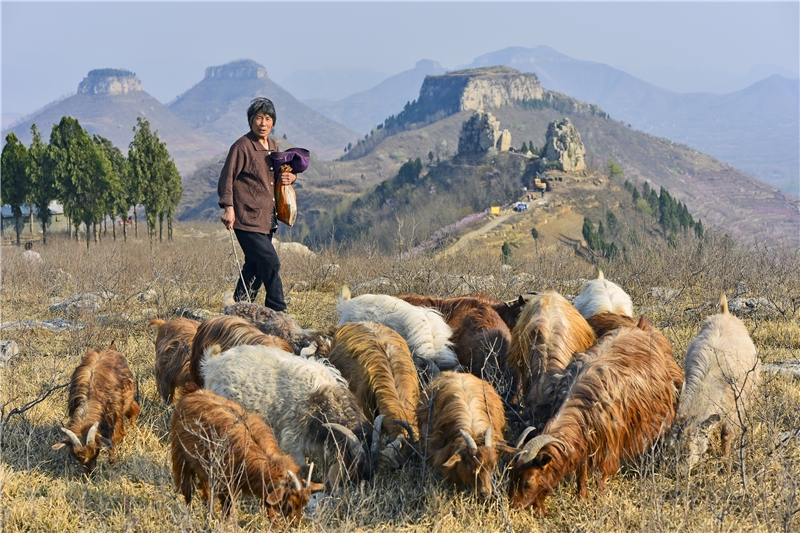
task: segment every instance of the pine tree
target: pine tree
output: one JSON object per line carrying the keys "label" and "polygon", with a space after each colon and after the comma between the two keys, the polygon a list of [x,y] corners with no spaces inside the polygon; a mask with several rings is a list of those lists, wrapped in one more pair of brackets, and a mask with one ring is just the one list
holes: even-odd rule
{"label": "pine tree", "polygon": [[47,228],[50,223],[52,216],[49,205],[59,197],[49,153],[49,146],[43,142],[41,134],[34,123],[31,127],[32,140],[29,150],[28,173],[32,183],[32,188],[30,201],[38,210],[39,219],[42,227],[43,243],[46,244]]}
{"label": "pine tree", "polygon": [[15,219],[16,241],[20,245],[20,236],[22,225],[22,205],[29,201],[31,189],[31,181],[27,170],[29,157],[28,150],[13,132],[7,135],[6,144],[2,150],[0,174],[0,203],[10,205]]}

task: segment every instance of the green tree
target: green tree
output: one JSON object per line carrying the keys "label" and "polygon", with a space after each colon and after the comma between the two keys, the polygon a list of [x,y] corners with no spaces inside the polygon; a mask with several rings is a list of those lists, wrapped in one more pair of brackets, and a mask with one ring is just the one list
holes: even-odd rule
{"label": "green tree", "polygon": [[620,223],[619,219],[613,212],[609,210],[606,214],[606,222],[609,234],[612,237],[617,235],[620,227]]}
{"label": "green tree", "polygon": [[22,227],[22,206],[29,201],[31,189],[31,181],[27,171],[29,155],[28,150],[13,132],[6,136],[6,145],[3,147],[0,166],[0,204],[9,204],[15,219],[16,241],[20,245],[20,235]]}
{"label": "green tree", "polygon": [[98,149],[87,133],[74,118],[64,116],[58,124],[53,126],[50,141],[50,156],[52,163],[52,169],[59,193],[63,203],[65,213],[70,219],[78,237],[78,231],[81,221],[85,224],[88,249],[90,238],[90,231],[96,230],[96,224],[102,218],[105,197],[110,186],[109,182],[112,172],[111,164],[102,151]]}
{"label": "green tree", "polygon": [[624,171],[616,161],[612,158],[607,161],[606,167],[608,172],[609,178],[614,179],[612,178],[621,177],[624,175]]}
{"label": "green tree", "polygon": [[529,151],[527,144],[524,140],[523,143],[521,147],[520,152],[524,154],[528,153]]}
{"label": "green tree", "polygon": [[120,149],[113,145],[110,140],[98,135],[94,135],[93,140],[98,150],[100,150],[109,161],[111,170],[106,180],[106,186],[102,200],[103,221],[106,215],[110,216],[112,221],[112,231],[113,239],[116,240],[116,216],[123,212],[123,220],[127,216],[128,206],[124,182],[127,175],[127,162]]}
{"label": "green tree", "polygon": [[433,163],[434,155],[432,151],[429,151],[428,155],[429,163],[431,164]]}
{"label": "green tree", "polygon": [[419,157],[415,161],[410,159],[402,165],[398,172],[398,179],[399,185],[406,184],[412,184],[417,181],[422,171],[422,164]]}
{"label": "green tree", "polygon": [[168,236],[168,241],[172,241],[173,233],[173,225],[175,209],[181,200],[183,193],[181,176],[173,160],[169,159],[166,164],[165,174],[166,180],[166,212]]}
{"label": "green tree", "polygon": [[52,215],[49,207],[52,202],[58,199],[58,192],[51,162],[49,146],[43,142],[41,133],[34,123],[31,127],[32,140],[29,150],[28,173],[31,179],[32,187],[30,201],[38,210],[39,219],[42,227],[43,243],[46,244],[47,228],[51,221]]}
{"label": "green tree", "polygon": [[532,227],[531,230],[531,235],[535,242],[535,244],[537,255],[538,253],[538,242],[539,234],[538,230],[534,227]]}
{"label": "green tree", "polygon": [[508,264],[511,260],[513,254],[511,246],[506,240],[501,247],[502,261],[503,264]]}
{"label": "green tree", "polygon": [[[174,179],[173,174],[177,174],[177,170],[173,170],[174,164],[171,160],[165,143],[159,140],[157,131],[151,133],[149,121],[137,116],[137,124],[134,128],[134,138],[129,147],[128,160],[134,183],[139,184],[141,193],[141,203],[145,207],[148,224],[148,234],[150,239],[155,238],[157,223],[160,228],[165,215],[168,211],[170,204],[170,187],[169,182]],[[163,237],[163,229],[158,229],[160,241]]]}

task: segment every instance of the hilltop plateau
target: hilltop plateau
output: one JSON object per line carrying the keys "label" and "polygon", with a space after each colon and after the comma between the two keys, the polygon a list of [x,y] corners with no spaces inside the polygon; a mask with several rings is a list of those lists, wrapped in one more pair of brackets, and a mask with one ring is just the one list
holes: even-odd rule
{"label": "hilltop plateau", "polygon": [[[798,201],[728,165],[684,145],[638,131],[608,117],[600,108],[542,88],[535,74],[525,74],[506,67],[456,72],[426,78],[419,98],[396,117],[389,117],[382,127],[357,145],[340,161],[316,161],[300,179],[297,194],[300,205],[299,223],[285,234],[293,239],[323,239],[334,231],[334,218],[344,212],[359,197],[395,176],[406,161],[418,158],[425,164],[444,163],[449,181],[456,186],[476,169],[450,164],[456,153],[462,124],[479,109],[489,110],[510,134],[512,147],[518,148],[525,142],[538,147],[544,146],[548,123],[563,117],[569,117],[580,133],[586,148],[586,165],[600,171],[612,157],[624,170],[626,178],[638,186],[646,182],[654,188],[666,187],[677,200],[686,204],[690,212],[707,226],[720,228],[743,241],[759,240],[781,245],[796,246],[800,240]],[[211,197],[222,161],[216,161],[187,179]],[[455,222],[459,212],[467,209],[466,205],[454,206],[439,227]],[[197,216],[196,203],[184,206],[184,212]],[[469,208],[476,212],[490,205],[475,205]],[[503,199],[508,203],[516,198],[512,193]],[[213,208],[208,213],[209,219],[218,216]],[[519,181],[515,185],[517,190],[526,184]],[[434,166],[424,174],[436,173]],[[437,226],[425,229],[431,234]],[[206,205],[215,206],[213,198]],[[473,190],[465,192],[477,197]]]}
{"label": "hilltop plateau", "polygon": [[320,114],[299,101],[269,78],[266,69],[261,65],[251,60],[242,60],[207,68],[204,79],[181,95],[169,105],[170,110],[200,133],[228,147],[248,130],[245,112],[252,99],[258,96],[267,96],[274,102],[277,112],[277,119],[274,130],[278,136],[284,136],[298,145],[313,151],[320,157],[333,158],[340,155],[344,146],[358,139],[358,134]]}
{"label": "hilltop plateau", "polygon": [[[49,139],[51,128],[65,116],[75,117],[90,134],[97,134],[109,139],[126,154],[130,143],[133,139],[133,128],[139,115],[150,121],[151,130],[157,130],[161,140],[165,142],[180,172],[185,175],[196,169],[198,162],[206,160],[226,150],[227,146],[200,133],[172,113],[168,108],[144,91],[142,83],[132,72],[116,69],[100,69],[91,71],[80,84],[77,93],[61,101],[10,129],[26,145],[31,142],[30,126],[36,124],[45,141]],[[9,131],[3,131],[3,139]]]}

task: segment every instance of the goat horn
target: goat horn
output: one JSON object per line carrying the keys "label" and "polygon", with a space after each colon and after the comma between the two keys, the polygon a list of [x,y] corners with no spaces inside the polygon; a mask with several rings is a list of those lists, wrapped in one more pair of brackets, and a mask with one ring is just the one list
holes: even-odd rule
{"label": "goat horn", "polygon": [[99,425],[99,421],[94,423],[89,430],[86,437],[86,445],[89,445],[91,443],[95,443],[96,439],[96,436]]}
{"label": "goat horn", "polygon": [[397,451],[392,448],[391,453],[389,449],[385,449],[380,452],[380,458],[388,462],[393,469],[399,469],[400,465],[395,458],[395,455],[397,455]]}
{"label": "goat horn", "polygon": [[488,447],[489,448],[493,447],[492,436],[492,429],[490,425],[486,430],[484,438],[484,446]]}
{"label": "goat horn", "polygon": [[311,480],[312,474],[314,467],[314,463],[312,462],[309,466],[308,474],[307,476],[307,480],[306,484],[309,485],[311,484]]}
{"label": "goat horn", "polygon": [[373,438],[371,450],[371,453],[378,453],[379,449],[380,440],[382,423],[385,418],[385,415],[378,415],[374,421]]}
{"label": "goat horn", "polygon": [[363,450],[360,442],[356,436],[351,430],[344,426],[340,424],[336,423],[326,423],[322,425],[333,433],[333,430],[337,430],[346,437],[347,441],[350,446],[357,447],[357,449]]}
{"label": "goat horn", "polygon": [[393,422],[398,425],[405,429],[408,434],[410,439],[414,441],[418,440],[415,433],[408,422],[400,419],[393,419]]}
{"label": "goat horn", "polygon": [[459,431],[461,435],[465,441],[470,452],[474,455],[477,451],[477,445],[474,439],[465,430],[461,429]]}
{"label": "goat horn", "polygon": [[290,478],[292,485],[293,489],[297,491],[301,491],[302,490],[302,486],[297,477],[291,470],[287,470],[287,472]]}
{"label": "goat horn", "polygon": [[567,449],[567,445],[562,441],[550,435],[539,435],[527,443],[520,454],[523,462],[527,462],[535,458],[540,450],[545,446],[553,442],[560,444],[566,453]]}
{"label": "goat horn", "polygon": [[74,448],[82,447],[82,445],[76,434],[67,428],[62,427],[61,429],[69,438]]}
{"label": "goat horn", "polygon": [[527,436],[533,431],[535,431],[535,426],[528,426],[523,432],[518,439],[516,443],[515,447],[519,449],[522,448],[523,445]]}

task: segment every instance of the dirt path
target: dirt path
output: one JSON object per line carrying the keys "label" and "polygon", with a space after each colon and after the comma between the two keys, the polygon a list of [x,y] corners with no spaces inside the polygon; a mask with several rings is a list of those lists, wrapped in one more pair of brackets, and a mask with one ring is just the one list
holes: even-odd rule
{"label": "dirt path", "polygon": [[458,252],[463,249],[469,246],[470,242],[475,239],[490,232],[498,226],[506,222],[510,218],[518,213],[509,212],[492,219],[479,228],[468,233],[459,238],[459,240],[454,243],[442,252],[442,255],[446,257]]}

